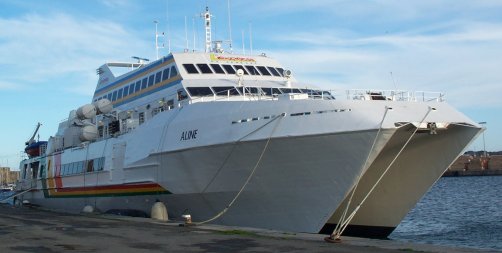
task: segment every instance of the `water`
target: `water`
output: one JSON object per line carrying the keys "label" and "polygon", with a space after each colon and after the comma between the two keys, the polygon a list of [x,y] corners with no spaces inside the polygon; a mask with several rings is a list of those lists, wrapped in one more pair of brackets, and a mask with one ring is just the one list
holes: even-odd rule
{"label": "water", "polygon": [[12,198],[5,200],[3,200],[10,196],[14,194],[16,192],[12,191],[0,191],[0,204],[5,204],[5,203],[13,205],[13,200]]}
{"label": "water", "polygon": [[502,250],[502,176],[483,176],[479,177],[461,177],[441,178],[410,212],[392,234],[390,238],[395,240],[442,245]]}

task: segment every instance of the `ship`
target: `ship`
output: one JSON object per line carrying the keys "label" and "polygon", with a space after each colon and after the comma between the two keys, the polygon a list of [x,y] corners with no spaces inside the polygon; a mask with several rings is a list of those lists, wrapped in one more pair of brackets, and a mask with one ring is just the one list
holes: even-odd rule
{"label": "ship", "polygon": [[[20,163],[21,178],[16,186],[15,202],[68,212],[79,212],[88,207],[104,213],[126,213],[148,217],[154,204],[160,202],[166,205],[170,219],[180,219],[189,213],[195,223],[209,223],[309,233],[347,233],[358,236],[386,237],[471,141],[483,131],[483,127],[448,104],[442,92],[412,92],[396,90],[351,90],[340,92],[325,90],[296,80],[290,71],[265,54],[255,55],[234,54],[223,49],[222,41],[211,41],[211,15],[208,8],[203,15],[206,32],[205,52],[189,51],[169,54],[151,62],[143,58],[136,57],[137,62],[108,62],[97,68],[98,82],[91,102],[71,111],[67,119],[59,123],[58,131],[45,142],[30,142],[26,150],[29,156]],[[112,68],[129,68],[125,74],[115,75]]]}

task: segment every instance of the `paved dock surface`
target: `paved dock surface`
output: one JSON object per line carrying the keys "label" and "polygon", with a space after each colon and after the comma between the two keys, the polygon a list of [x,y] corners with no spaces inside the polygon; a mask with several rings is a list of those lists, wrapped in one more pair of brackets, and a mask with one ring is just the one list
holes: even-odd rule
{"label": "paved dock surface", "polygon": [[213,252],[364,252],[379,253],[408,252],[491,252],[479,250],[443,247],[428,245],[413,244],[388,240],[374,240],[344,237],[343,242],[334,244],[323,242],[323,235],[311,234],[295,234],[266,230],[209,225],[184,227],[178,224],[155,221],[150,219],[99,215],[81,215],[53,212],[24,207],[20,208],[6,205],[0,205],[0,252],[24,252],[43,253],[66,252]]}

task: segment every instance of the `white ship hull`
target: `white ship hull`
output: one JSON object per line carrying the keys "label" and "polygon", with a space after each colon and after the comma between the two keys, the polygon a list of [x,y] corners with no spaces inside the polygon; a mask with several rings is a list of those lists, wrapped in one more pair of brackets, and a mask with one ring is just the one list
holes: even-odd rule
{"label": "white ship hull", "polygon": [[[45,184],[41,179],[36,190],[24,195],[23,199],[33,204],[55,209],[79,211],[86,205],[93,205],[96,209],[105,212],[111,209],[133,209],[149,214],[152,205],[157,199],[166,203],[170,215],[175,218],[190,212],[194,221],[202,221],[213,217],[224,210],[242,188],[242,193],[224,215],[212,223],[268,228],[290,231],[318,233],[353,186],[364,169],[364,164],[370,152],[375,156],[388,140],[394,130],[377,131],[379,116],[371,118],[364,117],[364,123],[374,128],[358,131],[330,133],[325,129],[335,129],[337,113],[302,117],[290,116],[296,109],[290,106],[289,112],[245,138],[252,140],[241,140],[226,144],[220,144],[167,151],[169,143],[158,139],[160,135],[170,139],[170,132],[163,133],[164,129],[175,129],[177,125],[176,119],[186,119],[181,112],[166,112],[142,128],[113,140],[94,143],[86,147],[64,152],[74,160],[89,159],[89,154],[107,154],[110,159],[109,169],[91,174],[76,175],[61,178],[58,187],[57,178],[48,177]],[[106,193],[107,188],[137,185],[142,183],[158,184],[161,189],[142,192],[130,191]],[[164,151],[151,153],[144,158],[131,163],[126,163],[133,153],[137,154],[138,146],[133,145],[137,139],[142,139],[143,150],[158,150],[160,143],[165,143]],[[310,103],[301,103],[302,110],[315,111],[320,106],[339,107],[339,102],[318,101]],[[339,112],[347,120],[353,120],[362,116],[357,113]],[[380,133],[375,148],[371,149],[377,133]],[[297,130],[298,121],[304,122],[304,127]],[[216,134],[223,131],[217,127],[212,127]],[[307,129],[310,135],[299,135]],[[271,138],[253,140],[257,136]],[[251,180],[246,185],[246,179],[252,174]],[[276,103],[276,108],[282,109],[280,103]],[[158,140],[149,143],[149,138]],[[52,161],[57,158],[47,157]]]}
{"label": "white ship hull", "polygon": [[[385,238],[398,226],[401,221],[420,199],[440,177],[475,137],[481,133],[481,128],[472,125],[458,124],[450,124],[447,129],[438,130],[436,134],[431,134],[427,131],[417,132],[399,155],[399,151],[417,128],[412,125],[405,126],[397,131],[361,179],[348,209],[348,213],[352,212],[365,197],[394,159],[396,159],[364,203],[363,203],[343,234],[349,236],[355,236],[375,238]],[[349,197],[347,197],[320,232],[330,234],[335,228],[347,206]]]}

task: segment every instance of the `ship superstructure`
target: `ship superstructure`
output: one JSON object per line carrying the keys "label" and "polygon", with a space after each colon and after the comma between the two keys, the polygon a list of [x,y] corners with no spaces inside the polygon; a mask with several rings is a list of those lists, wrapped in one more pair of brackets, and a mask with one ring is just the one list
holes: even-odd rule
{"label": "ship superstructure", "polygon": [[[188,213],[197,221],[210,220],[214,223],[316,233],[333,227],[345,209],[355,209],[349,200],[362,198],[376,184],[384,190],[368,198],[371,203],[385,200],[399,212],[395,216],[384,210],[380,216],[365,215],[375,208],[387,209],[371,204],[371,209],[358,208],[364,216],[355,219],[361,226],[393,228],[464,148],[480,132],[481,127],[445,103],[441,93],[355,90],[339,93],[323,90],[298,82],[290,72],[273,59],[263,54],[255,56],[224,53],[219,43],[215,43],[214,48],[208,52],[173,53],[149,63],[142,59],[135,63],[107,63],[97,69],[98,83],[91,103],[69,113],[68,119],[60,123],[58,132],[49,139],[42,153],[21,162],[21,179],[18,190],[24,192],[17,199],[50,208],[79,212],[87,204],[103,212],[114,210],[132,210],[147,216],[154,202],[159,201],[167,204],[170,216],[175,218]],[[422,168],[413,163],[421,159],[420,152],[427,153],[430,167]],[[111,70],[114,66],[132,68],[129,72],[116,77]],[[414,177],[415,173],[423,173],[428,176]],[[415,178],[417,186],[408,187]],[[399,192],[408,192],[400,199]]]}

